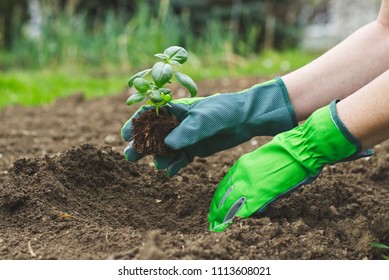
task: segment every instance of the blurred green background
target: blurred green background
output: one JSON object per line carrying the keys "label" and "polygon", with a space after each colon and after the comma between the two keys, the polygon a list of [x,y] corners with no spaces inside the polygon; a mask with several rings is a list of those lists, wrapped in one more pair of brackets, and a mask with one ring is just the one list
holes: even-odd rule
{"label": "blurred green background", "polygon": [[114,0],[109,1],[77,0],[0,0],[0,107],[13,104],[33,105],[42,104],[75,92],[83,92],[89,97],[118,93],[126,88],[127,79],[137,71],[153,65],[156,59],[153,55],[172,45],[184,46],[191,56],[184,70],[197,81],[222,77],[263,76],[271,76],[290,71],[303,65],[315,58],[321,52],[309,52],[301,49],[299,45],[306,27],[318,18],[328,7],[328,0],[263,1],[235,0],[158,0],[136,1]]}

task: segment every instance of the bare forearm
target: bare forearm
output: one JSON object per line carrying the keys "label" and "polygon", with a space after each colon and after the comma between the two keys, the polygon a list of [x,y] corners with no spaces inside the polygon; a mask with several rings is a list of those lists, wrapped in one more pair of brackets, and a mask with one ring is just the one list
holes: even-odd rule
{"label": "bare forearm", "polygon": [[337,104],[338,115],[348,129],[361,143],[364,148],[370,148],[379,143],[389,138],[389,69],[370,83]]}
{"label": "bare forearm", "polygon": [[389,68],[389,1],[384,1],[379,15],[377,20],[361,28],[332,49],[317,59],[305,66],[297,70],[282,77],[288,90],[291,102],[295,110],[298,120],[304,120],[315,110],[327,104],[335,98],[345,98],[370,82]]}

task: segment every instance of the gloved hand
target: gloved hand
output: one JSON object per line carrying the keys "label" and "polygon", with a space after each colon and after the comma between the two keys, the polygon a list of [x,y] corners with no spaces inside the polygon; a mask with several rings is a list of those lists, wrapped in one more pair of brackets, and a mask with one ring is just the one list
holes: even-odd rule
{"label": "gloved hand", "polygon": [[[240,144],[256,136],[272,136],[295,127],[298,124],[283,81],[279,78],[274,79],[238,93],[218,94],[204,98],[184,98],[169,103],[171,107],[164,107],[182,123],[165,138],[165,144],[171,148],[180,152],[175,156],[155,158],[155,165],[157,169],[167,169],[168,176],[172,176],[193,160],[195,156],[205,157]],[[130,141],[132,136],[132,119],[138,117],[140,113],[151,108],[150,106],[142,106],[124,125],[122,129],[122,136],[125,141]],[[137,161],[143,156],[135,151],[130,142],[125,151],[125,157],[130,161]]]}
{"label": "gloved hand", "polygon": [[304,184],[310,183],[316,179],[325,164],[333,164],[343,160],[354,159],[359,157],[373,155],[371,150],[360,153],[361,147],[360,143],[345,127],[337,115],[336,110],[336,100],[329,105],[314,112],[305,123],[289,131],[277,135],[268,143],[254,151],[240,157],[228,172],[218,187],[211,203],[210,210],[208,217],[211,231],[221,232],[229,226],[235,216],[246,218],[255,213],[263,211],[268,205],[282,195],[287,193]]}

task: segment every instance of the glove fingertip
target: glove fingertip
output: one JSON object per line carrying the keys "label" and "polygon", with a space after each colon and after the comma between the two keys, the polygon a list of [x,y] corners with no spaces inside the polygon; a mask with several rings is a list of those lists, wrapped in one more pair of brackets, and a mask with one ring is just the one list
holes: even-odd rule
{"label": "glove fingertip", "polygon": [[178,173],[181,168],[180,166],[176,165],[174,166],[169,166],[167,169],[167,173],[168,177],[172,177]]}
{"label": "glove fingertip", "polygon": [[143,156],[142,154],[138,153],[134,147],[133,148],[132,143],[131,143],[125,148],[124,153],[124,155],[127,161],[134,162],[135,162],[142,158]]}
{"label": "glove fingertip", "polygon": [[171,164],[174,160],[174,156],[167,156],[165,157],[155,157],[154,161],[154,165],[158,171],[159,170],[167,169]]}
{"label": "glove fingertip", "polygon": [[188,165],[191,161],[186,155],[182,155],[182,156],[170,165],[167,169],[167,174],[170,178],[171,177],[177,174],[181,168],[182,168]]}
{"label": "glove fingertip", "polygon": [[121,130],[121,135],[124,140],[124,141],[128,142],[131,139],[132,135],[132,119],[129,119],[123,126]]}
{"label": "glove fingertip", "polygon": [[228,228],[232,223],[232,221],[230,221],[226,223],[218,223],[217,221],[213,220],[214,221],[210,221],[209,231],[216,232],[222,232]]}

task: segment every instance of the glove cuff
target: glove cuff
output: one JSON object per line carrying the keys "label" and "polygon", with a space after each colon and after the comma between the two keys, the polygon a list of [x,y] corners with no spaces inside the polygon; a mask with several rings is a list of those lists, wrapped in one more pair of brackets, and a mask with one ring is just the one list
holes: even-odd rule
{"label": "glove cuff", "polygon": [[294,128],[298,125],[296,114],[289,99],[288,91],[284,83],[280,77],[273,78],[274,79],[264,83],[256,85],[249,89],[238,93],[239,98],[238,102],[240,102],[238,106],[246,117],[241,123],[247,124],[247,130],[251,131],[251,136],[273,136]]}
{"label": "glove cuff", "polygon": [[355,146],[356,150],[356,153],[359,153],[362,149],[361,143],[360,142],[347,128],[339,117],[336,110],[336,105],[340,100],[338,99],[334,99],[330,104],[330,115],[334,123],[339,130],[348,141]]}
{"label": "glove cuff", "polygon": [[310,171],[311,175],[315,175],[326,164],[333,164],[348,158],[358,153],[361,148],[359,141],[349,132],[338,116],[336,110],[336,100],[330,104],[317,110],[307,119],[305,123],[286,133],[281,133],[273,139],[278,142],[279,146],[284,147],[292,157],[298,160],[306,169]]}
{"label": "glove cuff", "polygon": [[289,98],[289,94],[284,82],[283,81],[281,78],[282,77],[275,77],[274,79],[278,85],[281,90],[282,97],[284,101],[285,106],[288,110],[293,127],[296,127],[298,124],[298,122],[296,114],[292,105]]}
{"label": "glove cuff", "polygon": [[310,146],[314,152],[318,155],[317,162],[320,165],[329,164],[333,164],[337,162],[342,161],[358,154],[361,150],[361,146],[360,142],[347,128],[338,116],[336,109],[336,104],[340,101],[336,99],[329,104],[329,105],[315,111],[306,123],[311,125],[306,126]]}

